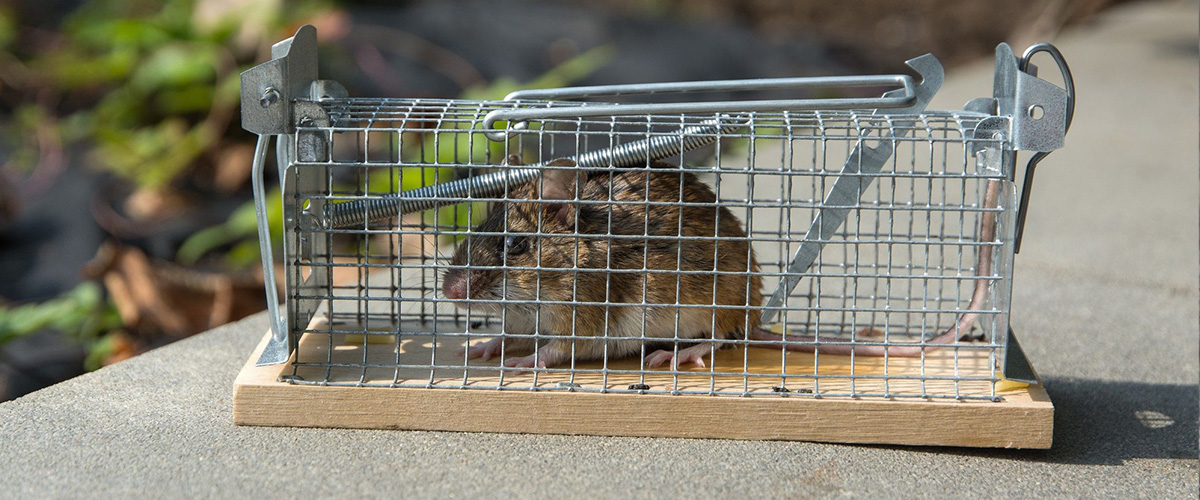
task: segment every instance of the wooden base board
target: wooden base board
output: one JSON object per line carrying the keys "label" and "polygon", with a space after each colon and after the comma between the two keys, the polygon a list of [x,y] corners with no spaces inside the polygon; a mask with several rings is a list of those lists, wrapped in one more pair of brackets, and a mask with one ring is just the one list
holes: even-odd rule
{"label": "wooden base board", "polygon": [[[260,367],[254,365],[267,341],[268,333],[239,374],[234,385],[234,423],[242,425],[425,430],[775,440],[974,447],[1049,448],[1052,440],[1053,406],[1041,385],[1007,384],[997,389],[1001,402],[943,399],[824,398],[763,396],[745,397],[511,390],[483,390],[299,385],[278,381],[281,374],[293,372],[290,364]],[[301,343],[301,349],[314,349],[316,343]],[[774,357],[778,371],[778,353],[760,350]],[[827,367],[830,356],[822,356],[822,365]]]}

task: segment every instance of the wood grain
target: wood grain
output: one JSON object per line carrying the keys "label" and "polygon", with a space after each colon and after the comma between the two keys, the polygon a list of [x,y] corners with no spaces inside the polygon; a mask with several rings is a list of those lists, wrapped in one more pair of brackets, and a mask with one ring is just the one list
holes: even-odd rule
{"label": "wood grain", "polygon": [[[531,433],[818,441],[825,442],[1020,448],[1049,448],[1052,438],[1053,406],[1043,388],[1036,385],[1001,392],[1002,402],[945,399],[825,398],[768,395],[747,397],[516,390],[297,385],[278,381],[281,374],[293,372],[290,364],[256,368],[254,362],[265,345],[266,337],[237,378],[234,389],[234,423],[241,425],[360,428]],[[301,352],[331,345],[328,338],[321,342],[301,342]],[[779,372],[778,352],[752,348],[774,358],[773,370]],[[889,360],[888,372],[897,376],[903,368]],[[822,368],[841,369],[822,355]],[[864,370],[862,357],[855,361],[856,370]],[[586,384],[595,382],[576,376],[576,383]],[[505,375],[513,384],[530,383]],[[705,388],[713,377],[701,374]],[[391,369],[386,381],[399,379]],[[556,384],[554,377],[547,377],[545,384]],[[461,384],[462,370],[453,379]]]}

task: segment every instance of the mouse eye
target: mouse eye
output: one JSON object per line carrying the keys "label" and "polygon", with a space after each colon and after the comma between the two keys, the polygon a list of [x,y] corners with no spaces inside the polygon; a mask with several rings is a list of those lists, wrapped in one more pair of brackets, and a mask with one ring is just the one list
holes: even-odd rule
{"label": "mouse eye", "polygon": [[505,250],[508,255],[512,256],[519,255],[527,251],[529,246],[528,238],[525,236],[508,236],[505,240]]}

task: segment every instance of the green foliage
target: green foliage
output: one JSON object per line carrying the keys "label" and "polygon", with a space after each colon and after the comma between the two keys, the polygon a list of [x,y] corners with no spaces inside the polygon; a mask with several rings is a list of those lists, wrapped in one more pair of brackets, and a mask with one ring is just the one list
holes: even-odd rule
{"label": "green foliage", "polygon": [[[259,262],[260,257],[259,244],[257,237],[257,215],[253,202],[248,202],[234,211],[225,223],[207,228],[192,235],[183,243],[177,252],[177,260],[184,265],[193,265],[206,254],[221,247],[234,244],[225,257],[225,264],[232,269],[242,269]],[[283,227],[282,197],[278,189],[268,191],[266,205],[272,243],[282,241]]]}
{"label": "green foliage", "polygon": [[90,344],[87,355],[84,362],[84,366],[87,371],[93,371],[100,368],[104,365],[104,361],[122,347],[122,336],[109,334],[100,337]]}
{"label": "green foliage", "polygon": [[[410,163],[430,163],[445,164],[473,162],[478,164],[485,163],[490,159],[504,159],[506,143],[489,140],[479,132],[469,132],[461,127],[462,123],[448,123],[442,128],[423,134],[421,148],[404,148],[403,161]],[[559,87],[565,86],[592,73],[610,61],[615,53],[611,46],[600,46],[579,54],[531,81],[523,84],[509,77],[501,77],[490,83],[476,86],[465,90],[461,99],[486,101],[503,99],[507,94],[520,89]],[[434,167],[416,174],[407,171],[403,176],[402,188],[406,190],[422,187],[432,183],[435,176]],[[378,180],[372,179],[371,191],[376,193],[395,185],[395,180],[380,176]],[[452,169],[440,168],[437,173],[438,181],[445,182],[453,179]],[[503,127],[502,122],[495,127]]]}
{"label": "green foliage", "polygon": [[[233,245],[225,257],[225,264],[233,269],[244,268],[258,262],[260,253],[257,239],[255,210],[252,202],[248,202],[236,210],[226,222],[197,232],[187,239],[178,250],[176,258],[181,264],[192,265],[205,255],[220,248]],[[484,165],[490,159],[504,158],[505,144],[489,140],[480,133],[470,133],[450,123],[446,128],[421,134],[421,147],[405,147],[402,159],[405,163],[444,164],[473,162]],[[490,84],[469,89],[463,94],[464,99],[499,100],[512,91],[521,89],[564,86],[593,72],[611,60],[614,52],[611,47],[603,46],[582,53],[527,84],[521,84],[510,78],[501,78]],[[384,168],[372,171],[365,186],[366,192],[375,195],[415,189],[457,179],[454,168],[440,166],[415,166],[402,169]],[[437,210],[437,221],[432,210],[425,213],[426,223],[462,229],[478,224],[486,213],[485,203],[475,203],[469,208]],[[272,242],[282,240],[282,219],[281,198],[278,189],[269,191],[267,204]],[[336,186],[338,191],[353,191],[360,186]]]}
{"label": "green foliage", "polygon": [[216,79],[215,68],[218,62],[220,47],[199,42],[170,42],[147,51],[142,59],[129,76],[128,86],[138,91],[148,93],[161,89],[175,89],[186,88],[199,84],[211,88]]}
{"label": "green foliage", "polygon": [[155,125],[133,129],[100,129],[94,137],[98,142],[92,154],[112,171],[124,177],[135,180],[141,187],[156,188],[166,185],[184,170],[197,157],[212,145],[215,139],[213,131],[201,125],[189,127],[183,119],[167,119]]}
{"label": "green foliage", "polygon": [[6,49],[17,36],[17,24],[16,19],[11,11],[5,7],[0,7],[0,49]]}
{"label": "green foliage", "polygon": [[[62,21],[58,41],[53,48],[35,48],[24,61],[39,92],[58,94],[66,104],[94,101],[94,106],[68,111],[57,121],[46,115],[42,123],[68,143],[80,140],[91,147],[90,157],[97,167],[109,170],[142,188],[160,189],[176,179],[220,141],[238,105],[238,72],[255,61],[238,59],[235,40],[241,20],[234,14],[214,24],[196,22],[196,1],[96,0],[85,2]],[[321,3],[310,0],[298,3],[256,5],[248,1],[243,7],[267,12],[251,22],[267,22],[263,33],[273,33],[299,13],[310,13]],[[13,164],[29,166],[37,161],[37,141],[18,140]],[[0,10],[0,51],[16,36],[15,24],[6,10]],[[47,130],[43,127],[23,130]],[[244,59],[255,54],[241,54]]]}
{"label": "green foliage", "polygon": [[501,99],[506,95],[516,90],[538,88],[546,88],[567,86],[576,81],[589,75],[612,60],[616,50],[607,44],[589,50],[579,54],[531,81],[522,84],[511,78],[503,77],[485,85],[478,86],[465,91],[461,98],[467,99],[488,100]]}
{"label": "green foliage", "polygon": [[70,40],[69,49],[47,59],[45,69],[60,90],[70,91],[82,88],[112,87],[96,104],[94,112],[81,115],[88,129],[85,133],[96,144],[92,157],[100,165],[144,188],[160,188],[172,181],[220,138],[212,124],[186,119],[180,115],[206,113],[216,105],[229,106],[233,103],[215,103],[213,89],[217,83],[220,60],[230,57],[222,44],[228,40],[213,39],[190,28],[191,2],[164,3],[162,10],[141,18],[123,18],[114,11],[127,7],[126,2],[95,3],[86,6],[69,18],[63,27]]}
{"label": "green foliage", "polygon": [[122,321],[114,306],[104,298],[99,285],[91,282],[86,282],[56,298],[41,303],[24,305],[11,308],[0,307],[0,347],[19,337],[27,336],[40,331],[50,329],[57,330],[88,345],[98,341],[103,333],[122,327]]}
{"label": "green foliage", "polygon": [[[421,148],[403,148],[403,161],[410,163],[425,163],[448,164],[471,162],[480,165],[501,160],[505,157],[506,143],[489,140],[479,132],[469,132],[461,128],[461,124],[453,123],[444,128],[423,134]],[[585,77],[611,61],[616,51],[608,45],[594,48],[577,55],[533,80],[523,84],[509,77],[501,77],[492,82],[467,89],[461,97],[470,100],[500,100],[510,93],[521,89],[561,87]],[[392,191],[398,184],[404,191],[442,182],[455,180],[454,169],[445,167],[409,167],[391,176],[372,176],[368,188],[370,193],[384,193]],[[474,203],[470,210],[439,210],[437,224],[445,228],[466,228],[478,224],[486,213],[485,203]],[[432,210],[426,213],[426,223],[434,223]],[[506,124],[501,122],[495,126],[501,128]],[[530,124],[531,129],[536,129],[537,124]]]}
{"label": "green foliage", "polygon": [[[730,138],[722,141],[720,149],[720,153],[722,157],[733,158],[745,158],[749,151],[751,146],[751,139],[747,138]],[[783,127],[771,126],[766,126],[759,124],[755,126],[754,146],[757,147],[760,143],[768,145],[779,140],[778,138],[785,136],[785,131]]]}
{"label": "green foliage", "polygon": [[[615,56],[615,49],[605,44],[579,54],[531,81],[523,84],[509,77],[501,77],[487,84],[470,88],[464,91],[462,98],[472,100],[501,100],[509,93],[523,89],[551,88],[567,86],[578,80],[587,76],[607,64]],[[491,141],[480,134],[450,134],[455,139],[449,142],[443,137],[437,149],[439,162],[465,161],[465,153],[469,152],[470,159],[476,162],[484,162],[490,152],[492,158],[503,158],[505,146],[502,142]],[[426,150],[432,150],[432,137],[426,136]],[[505,122],[499,122],[494,126],[499,129],[505,126]]]}
{"label": "green foliage", "polygon": [[17,107],[14,111],[12,117],[12,130],[27,132],[10,135],[4,138],[10,147],[9,164],[15,166],[21,171],[26,171],[30,169],[37,163],[39,152],[34,132],[40,125],[50,120],[43,108],[32,104],[25,104]]}

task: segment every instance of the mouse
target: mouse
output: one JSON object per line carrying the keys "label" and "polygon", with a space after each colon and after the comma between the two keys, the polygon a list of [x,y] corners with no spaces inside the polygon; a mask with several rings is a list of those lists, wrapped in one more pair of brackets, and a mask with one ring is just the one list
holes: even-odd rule
{"label": "mouse", "polygon": [[[458,354],[485,360],[504,355],[503,366],[518,368],[548,368],[581,362],[630,357],[656,346],[643,360],[648,367],[695,365],[705,367],[704,357],[714,349],[713,339],[747,339],[747,332],[757,331],[762,297],[761,272],[743,225],[732,211],[718,204],[716,193],[693,172],[657,160],[645,168],[633,170],[581,170],[571,158],[549,161],[540,177],[509,189],[506,201],[494,203],[482,221],[455,248],[442,280],[441,294],[461,309],[501,317],[505,334],[480,342],[470,342]],[[519,165],[519,159],[510,157],[506,162]],[[522,335],[539,334],[538,341]],[[644,341],[643,335],[663,342]]]}
{"label": "mouse", "polygon": [[[642,310],[646,310],[645,336],[694,344],[678,350],[658,349],[646,355],[647,367],[692,363],[701,367],[712,346],[703,339],[748,339],[761,347],[822,354],[915,357],[952,342],[969,332],[988,296],[989,279],[977,278],[967,309],[942,333],[921,343],[888,346],[833,344],[816,345],[814,336],[780,334],[761,328],[750,308],[761,304],[761,280],[755,256],[738,219],[725,207],[710,207],[624,204],[631,202],[678,203],[682,192],[684,202],[715,203],[715,193],[694,175],[658,161],[648,170],[609,174],[572,170],[575,162],[562,158],[551,162],[542,177],[511,190],[511,201],[491,210],[482,224],[457,247],[443,280],[442,293],[460,308],[503,316],[506,333],[572,337],[543,341],[537,353],[504,360],[509,367],[555,367],[573,358],[578,361],[621,358],[640,352],[641,343],[619,338],[642,336]],[[510,348],[512,353],[535,349],[533,338],[499,336],[459,351],[485,361]],[[985,211],[980,221],[979,242],[993,242],[996,234],[996,214]],[[679,275],[679,303],[698,306],[717,304],[717,308],[680,308],[679,335],[674,334],[675,275]],[[993,245],[983,245],[977,255],[976,272],[984,275],[992,266]],[[1000,181],[988,181],[982,206],[991,210],[997,207]],[[885,332],[868,325],[855,334],[856,339],[885,339]],[[712,275],[674,273],[677,256],[684,272],[719,270],[714,285]],[[715,225],[717,241],[686,239],[695,236],[713,238]],[[509,156],[507,165],[520,165],[519,157]],[[577,191],[586,204],[571,204]],[[546,233],[503,235],[507,219],[510,233]],[[522,304],[498,304],[506,297]],[[611,232],[607,223],[610,206],[613,214]],[[639,272],[643,258],[648,272]],[[577,263],[580,271],[566,271]]]}

